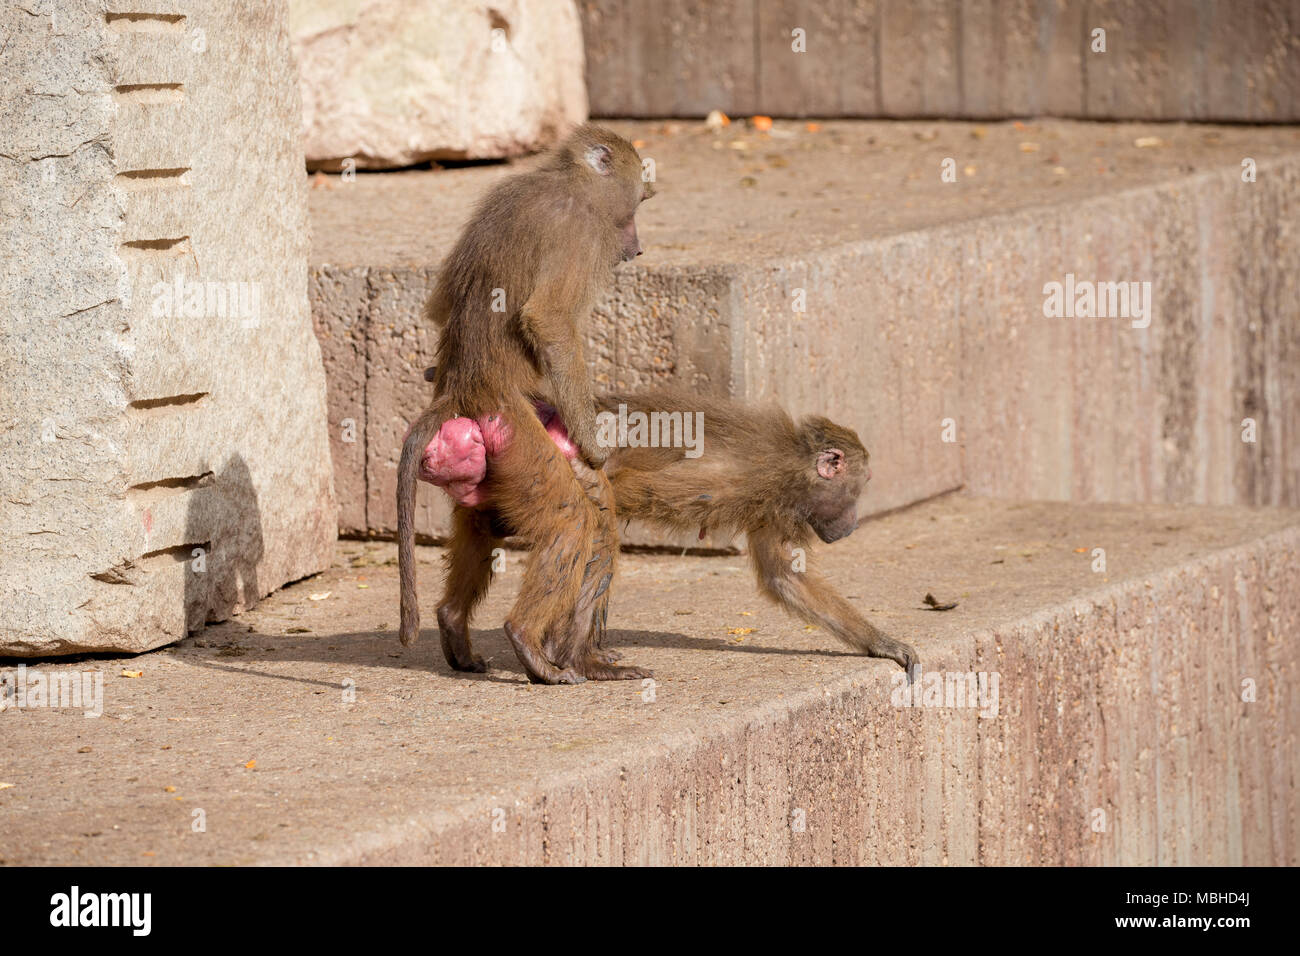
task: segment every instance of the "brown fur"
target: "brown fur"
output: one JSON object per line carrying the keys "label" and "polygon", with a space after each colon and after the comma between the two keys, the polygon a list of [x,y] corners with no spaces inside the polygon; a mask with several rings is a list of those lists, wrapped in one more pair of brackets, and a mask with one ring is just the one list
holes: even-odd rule
{"label": "brown fur", "polygon": [[[914,678],[920,663],[914,647],[883,635],[814,570],[794,571],[794,548],[807,549],[817,537],[830,542],[851,532],[856,524],[856,503],[869,479],[868,454],[855,432],[817,415],[796,424],[781,408],[748,408],[736,402],[665,388],[636,394],[599,396],[596,403],[604,411],[617,412],[620,402],[630,412],[704,412],[703,455],[687,459],[680,448],[617,448],[609,455],[604,474],[573,465],[592,497],[602,501],[596,547],[569,625],[548,630],[543,649],[551,660],[577,661],[594,670],[612,666],[618,656],[599,647],[605,630],[608,574],[612,575],[617,521],[637,519],[681,532],[745,532],[759,590],[801,620],[821,626],[856,651],[896,661]],[[830,452],[842,464],[831,478],[821,477],[816,463]],[[486,520],[508,534],[509,522],[496,515]],[[644,676],[650,673],[634,667],[618,676]]]}
{"label": "brown fur", "polygon": [[[597,298],[607,290],[615,264],[640,253],[633,220],[638,204],[652,192],[641,180],[640,160],[631,144],[606,129],[589,125],[580,127],[536,169],[504,180],[486,195],[444,264],[426,313],[441,329],[432,403],[411,428],[404,443],[398,474],[398,534],[401,587],[401,641],[408,645],[418,636],[419,620],[414,555],[414,494],[421,456],[445,420],[500,415],[513,434],[504,452],[492,459],[487,487],[498,506],[499,520],[532,543],[521,592],[504,627],[531,681],[572,684],[585,678],[580,661],[558,664],[542,652],[545,634],[570,625],[580,594],[590,593],[583,573],[608,543],[595,484],[582,482],[556,449],[536,416],[532,402],[542,399],[559,409],[587,466],[600,467],[606,453],[595,444],[595,411],[579,330]],[[492,528],[458,507],[439,619],[448,658],[458,669],[483,670],[469,646],[468,617],[489,583]],[[496,290],[504,290],[505,312],[493,311]]]}
{"label": "brown fur", "polygon": [[[621,402],[629,411],[704,412],[703,453],[699,458],[685,458],[681,448],[617,448],[605,466],[614,490],[619,521],[635,518],[679,531],[745,532],[759,590],[800,619],[822,627],[857,651],[894,660],[915,676],[920,660],[913,647],[885,636],[814,571],[793,571],[793,548],[807,549],[816,536],[830,541],[851,532],[856,523],[856,503],[868,481],[868,454],[855,432],[819,416],[809,416],[797,425],[780,408],[750,409],[736,402],[703,397],[673,388],[627,395],[604,395],[597,398],[600,409],[616,413]],[[827,480],[818,474],[817,458],[832,449],[842,453],[840,472]]]}

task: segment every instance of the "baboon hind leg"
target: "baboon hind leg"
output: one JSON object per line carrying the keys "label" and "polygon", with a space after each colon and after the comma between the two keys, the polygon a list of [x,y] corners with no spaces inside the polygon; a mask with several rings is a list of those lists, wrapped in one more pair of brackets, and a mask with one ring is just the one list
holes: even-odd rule
{"label": "baboon hind leg", "polygon": [[589,679],[598,680],[640,679],[651,676],[651,671],[641,667],[617,665],[620,655],[601,647],[606,632],[609,601],[619,545],[613,491],[607,478],[602,471],[593,471],[575,460],[572,470],[596,509],[597,523],[591,555],[584,568],[582,586],[572,615],[549,632],[544,645],[553,659],[580,672]]}
{"label": "baboon hind leg", "polygon": [[500,545],[500,539],[493,534],[490,516],[458,506],[453,513],[454,532],[445,559],[446,571],[443,597],[437,611],[443,653],[449,665],[459,671],[482,672],[487,668],[482,658],[473,652],[470,637],[470,620],[474,609],[486,594],[492,575],[493,550]]}
{"label": "baboon hind leg", "polygon": [[548,638],[560,623],[570,620],[578,604],[599,526],[598,509],[531,409],[508,416],[511,442],[489,468],[490,496],[496,501],[507,526],[528,541],[531,549],[525,563],[519,593],[503,627],[531,682],[549,684],[582,682],[586,678]]}

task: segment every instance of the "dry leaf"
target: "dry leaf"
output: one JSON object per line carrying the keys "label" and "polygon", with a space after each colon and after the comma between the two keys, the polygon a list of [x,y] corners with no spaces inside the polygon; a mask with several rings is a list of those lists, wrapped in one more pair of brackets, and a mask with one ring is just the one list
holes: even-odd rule
{"label": "dry leaf", "polygon": [[120,676],[126,678],[138,678],[143,676],[143,670],[137,670],[133,671],[124,669],[121,672]]}
{"label": "dry leaf", "polygon": [[728,630],[728,634],[737,635],[744,635],[752,633],[756,630],[756,628],[750,627],[740,627],[736,628],[731,628]]}
{"label": "dry leaf", "polygon": [[809,122],[805,124],[805,130],[810,133],[816,133],[821,131],[822,127],[820,123],[814,122]]}
{"label": "dry leaf", "polygon": [[246,769],[254,769],[257,763],[256,759],[252,759],[244,765]]}
{"label": "dry leaf", "polygon": [[934,611],[945,611],[953,609],[957,606],[957,602],[939,602],[931,593],[927,593],[922,602],[929,607],[927,608]]}
{"label": "dry leaf", "polygon": [[713,110],[706,116],[705,123],[707,128],[714,131],[718,131],[730,124],[731,120],[727,115],[719,110]]}
{"label": "dry leaf", "polygon": [[320,601],[329,597],[332,593],[330,590],[325,592],[314,593],[309,595],[309,599],[312,601]]}
{"label": "dry leaf", "polygon": [[176,792],[177,787],[173,786],[167,786],[163,788],[165,793],[172,793]]}
{"label": "dry leaf", "polygon": [[15,787],[16,785],[12,783],[8,783],[0,782],[0,790],[10,789]]}
{"label": "dry leaf", "polygon": [[773,123],[771,116],[761,115],[754,115],[750,121],[751,125],[756,129],[762,131],[771,130]]}
{"label": "dry leaf", "polygon": [[1026,153],[1037,152],[1040,147],[1038,143],[1030,141],[1020,142],[1019,147],[1020,151]]}
{"label": "dry leaf", "polygon": [[1159,147],[1164,145],[1163,140],[1155,136],[1149,136],[1145,137],[1140,137],[1134,140],[1134,146],[1138,148],[1146,148]]}

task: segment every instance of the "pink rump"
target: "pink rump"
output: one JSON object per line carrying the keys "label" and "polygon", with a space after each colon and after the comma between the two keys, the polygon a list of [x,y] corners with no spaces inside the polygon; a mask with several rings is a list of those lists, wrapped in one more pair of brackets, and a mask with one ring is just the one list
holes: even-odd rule
{"label": "pink rump", "polygon": [[[459,505],[474,507],[486,503],[486,497],[480,486],[487,474],[487,458],[501,453],[509,442],[510,430],[504,419],[497,414],[476,420],[463,417],[447,420],[426,448],[421,463],[419,478],[446,490]],[[572,460],[578,451],[568,437],[567,430],[554,408],[537,402],[537,413],[547,432],[565,457]]]}
{"label": "pink rump", "polygon": [[419,478],[443,488],[460,504],[472,507],[480,502],[481,496],[478,487],[486,475],[486,450],[482,431],[478,423],[468,418],[461,417],[447,420],[426,448],[421,463]]}

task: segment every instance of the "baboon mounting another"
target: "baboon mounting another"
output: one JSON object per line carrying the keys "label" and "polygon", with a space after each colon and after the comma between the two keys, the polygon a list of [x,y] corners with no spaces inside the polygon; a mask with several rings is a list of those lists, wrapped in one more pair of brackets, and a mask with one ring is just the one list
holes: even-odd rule
{"label": "baboon mounting another", "polygon": [[[519,595],[505,622],[505,631],[531,681],[574,684],[588,677],[607,679],[644,677],[642,668],[616,666],[582,640],[557,660],[543,652],[543,642],[555,646],[555,633],[569,633],[582,594],[591,595],[591,611],[603,618],[617,545],[609,483],[599,469],[607,456],[595,441],[595,405],[582,348],[581,327],[598,297],[608,289],[615,266],[642,253],[633,217],[653,189],[642,180],[640,156],[628,141],[597,125],[580,126],[535,169],[503,180],[484,197],[443,266],[426,314],[441,329],[432,403],[407,432],[399,465],[397,498],[402,642],[409,645],[420,631],[413,542],[415,483],[428,447],[450,462],[465,454],[491,458],[484,491],[492,497],[497,518],[533,544]],[[468,620],[489,585],[491,552],[500,542],[493,525],[470,507],[457,506],[438,615],[443,651],[454,668],[480,672],[486,667],[470,646]],[[558,410],[586,473],[579,478],[537,417],[539,402]]]}

